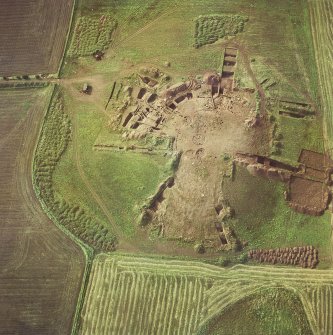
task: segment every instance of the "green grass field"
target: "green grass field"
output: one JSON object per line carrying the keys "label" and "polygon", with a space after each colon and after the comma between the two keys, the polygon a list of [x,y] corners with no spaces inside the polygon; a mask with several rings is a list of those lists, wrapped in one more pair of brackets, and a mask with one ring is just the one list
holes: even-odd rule
{"label": "green grass field", "polygon": [[[126,152],[122,153],[94,150],[93,145],[101,130],[107,126],[107,118],[99,112],[93,104],[83,104],[77,105],[73,99],[68,96],[65,99],[65,110],[71,111],[75,107],[75,115],[71,114],[71,121],[75,123],[72,139],[67,151],[57,166],[54,176],[54,187],[56,191],[70,201],[79,203],[84,208],[89,210],[112,229],[108,218],[94,198],[95,191],[102,200],[112,217],[112,223],[118,227],[121,233],[128,237],[132,237],[136,227],[136,219],[139,214],[139,210],[146,198],[154,193],[159,183],[164,180],[170,172],[166,166],[168,159],[160,155],[149,156]],[[82,181],[82,176],[78,170],[78,163],[84,176]],[[84,182],[85,178],[90,181],[88,185]]]}
{"label": "green grass field", "polygon": [[317,119],[312,120],[300,119],[302,120],[289,117],[279,117],[279,130],[282,135],[282,149],[281,155],[276,157],[293,162],[297,162],[301,151],[301,149],[307,149],[319,152],[324,152],[324,145],[321,122],[322,122],[322,118],[320,117]]}
{"label": "green grass field", "polygon": [[221,335],[244,334],[271,335],[285,335],[289,334],[300,335],[312,335],[313,333],[308,322],[300,300],[293,292],[282,289],[266,289],[245,298],[237,302],[230,307],[225,309],[218,317],[212,319],[205,330],[200,331],[197,335]]}

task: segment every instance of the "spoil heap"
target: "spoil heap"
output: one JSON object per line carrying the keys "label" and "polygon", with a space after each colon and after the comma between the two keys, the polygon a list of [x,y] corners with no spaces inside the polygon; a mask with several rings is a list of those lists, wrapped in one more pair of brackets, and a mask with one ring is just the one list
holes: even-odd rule
{"label": "spoil heap", "polygon": [[261,262],[266,262],[274,264],[278,263],[283,264],[298,265],[304,268],[315,268],[319,262],[318,257],[318,250],[311,246],[302,246],[302,247],[267,249],[249,250],[248,255],[249,259],[252,259]]}

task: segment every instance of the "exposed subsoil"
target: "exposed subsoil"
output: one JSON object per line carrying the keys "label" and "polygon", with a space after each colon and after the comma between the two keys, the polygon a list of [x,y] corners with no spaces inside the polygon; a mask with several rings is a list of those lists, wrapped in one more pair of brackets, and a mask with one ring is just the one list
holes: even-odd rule
{"label": "exposed subsoil", "polygon": [[172,238],[182,238],[186,240],[215,240],[217,235],[215,224],[217,213],[215,207],[219,206],[223,200],[222,182],[227,162],[224,158],[225,156],[232,157],[237,151],[250,152],[257,152],[257,148],[254,146],[257,129],[246,127],[245,122],[252,114],[255,103],[253,94],[246,92],[231,92],[226,96],[221,96],[215,99],[214,104],[209,96],[206,84],[200,89],[193,92],[193,99],[184,101],[177,106],[177,110],[162,130],[167,134],[176,138],[175,145],[175,150],[183,152],[179,167],[176,173],[174,187],[164,190],[164,201],[160,203],[155,220],[155,224],[161,224],[164,237]]}
{"label": "exposed subsoil", "polygon": [[326,186],[321,182],[317,182],[313,180],[303,179],[305,178],[292,177],[290,184],[290,200],[291,202],[300,204],[307,207],[314,208],[312,207],[325,210],[327,205],[326,203],[324,194],[328,191]]}

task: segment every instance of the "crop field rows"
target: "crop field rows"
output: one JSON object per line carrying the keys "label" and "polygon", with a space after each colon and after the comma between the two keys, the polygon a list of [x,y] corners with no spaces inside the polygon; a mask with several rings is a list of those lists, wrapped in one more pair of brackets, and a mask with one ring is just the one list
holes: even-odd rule
{"label": "crop field rows", "polygon": [[214,43],[220,38],[227,36],[233,36],[238,33],[243,31],[245,22],[248,19],[240,16],[224,15],[207,15],[205,16],[200,16],[196,19],[195,26],[195,47],[197,48],[206,44]]}
{"label": "crop field rows", "polygon": [[94,261],[86,298],[82,312],[81,334],[89,334],[93,333],[104,334],[114,333],[121,334],[144,334],[148,333],[165,334],[192,334],[204,327],[210,320],[218,315],[227,307],[246,297],[269,288],[283,288],[297,293],[302,303],[314,334],[331,334],[332,327],[331,320],[331,313],[333,273],[329,271],[294,269],[279,267],[254,267],[239,265],[228,270],[201,263],[188,261],[161,260],[119,255],[108,256],[101,254]]}
{"label": "crop field rows", "polygon": [[[82,328],[82,334],[90,334],[94,333],[105,334],[113,333],[122,334],[192,334],[197,327],[200,313],[204,303],[203,294],[207,286],[207,281],[196,277],[161,274],[143,271],[137,272],[131,271],[120,265],[116,260],[110,259],[106,263],[95,262],[93,269],[93,279],[89,282],[93,285],[89,288],[91,293],[86,301],[83,313],[88,316]],[[90,316],[90,308],[95,310]],[[106,293],[104,290],[105,286],[109,286]],[[150,306],[157,307],[152,310]],[[109,313],[112,309],[113,313]]]}
{"label": "crop field rows", "polygon": [[313,39],[315,52],[319,78],[321,90],[321,100],[324,117],[324,131],[327,138],[326,148],[330,154],[332,153],[333,139],[333,125],[332,121],[333,95],[332,96],[333,89],[333,85],[331,77],[333,70],[333,43],[331,18],[333,14],[333,5],[332,1],[324,0],[308,0],[309,5]]}
{"label": "crop field rows", "polygon": [[311,305],[312,309],[312,313],[314,318],[318,333],[321,334],[333,334],[333,322],[332,318],[333,308],[333,285],[326,285],[322,286],[318,286],[307,289],[308,293],[309,301]]}

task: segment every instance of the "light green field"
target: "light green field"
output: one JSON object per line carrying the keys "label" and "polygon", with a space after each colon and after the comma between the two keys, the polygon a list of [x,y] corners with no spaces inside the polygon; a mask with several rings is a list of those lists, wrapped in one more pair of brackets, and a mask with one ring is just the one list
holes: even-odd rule
{"label": "light green field", "polygon": [[301,149],[307,149],[319,152],[324,152],[324,143],[322,131],[322,118],[320,117],[317,119],[312,120],[302,119],[297,119],[289,117],[285,117],[279,116],[279,130],[282,135],[282,142],[283,146],[281,155],[276,156],[277,159],[281,158],[287,161],[288,160],[294,163],[297,162],[301,151]]}

